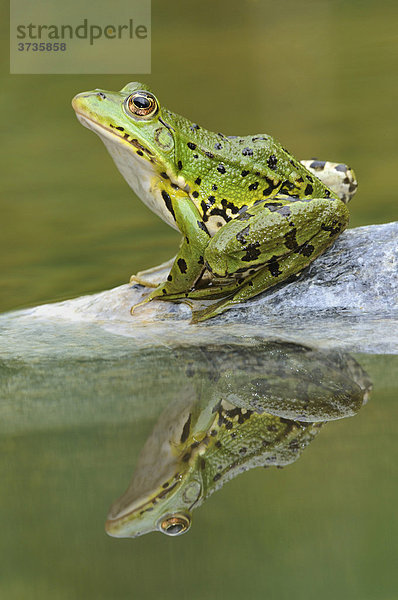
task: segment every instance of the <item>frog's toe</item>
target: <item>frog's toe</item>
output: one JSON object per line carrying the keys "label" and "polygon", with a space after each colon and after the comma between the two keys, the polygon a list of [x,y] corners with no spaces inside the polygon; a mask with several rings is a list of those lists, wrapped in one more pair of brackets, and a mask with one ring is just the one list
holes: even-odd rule
{"label": "frog's toe", "polygon": [[155,288],[163,281],[165,271],[170,269],[174,263],[175,257],[157,266],[144,270],[138,272],[130,277],[130,283],[134,284],[138,284],[146,287]]}
{"label": "frog's toe", "polygon": [[237,302],[234,302],[233,297],[225,298],[218,302],[214,303],[208,307],[204,309],[193,311],[191,320],[191,324],[203,322],[218,315],[223,313],[233,306]]}
{"label": "frog's toe", "polygon": [[159,297],[160,293],[158,288],[154,290],[140,301],[132,306],[130,310],[130,314],[133,315],[134,311],[139,307],[144,305],[150,302],[154,299]]}
{"label": "frog's toe", "polygon": [[157,283],[151,282],[140,276],[139,274],[135,275],[133,273],[130,278],[129,283],[133,285],[140,285],[146,287],[155,288],[159,285]]}
{"label": "frog's toe", "polygon": [[192,311],[192,317],[190,323],[191,324],[196,324],[200,322],[202,322],[210,318],[204,314],[207,310],[195,310],[197,311]]}
{"label": "frog's toe", "polygon": [[139,302],[133,305],[130,310],[130,314],[133,314],[136,309],[137,308],[146,304],[154,300],[161,300],[168,301],[166,300],[176,301],[174,300],[181,301],[185,300],[186,294],[168,294],[167,285],[168,287],[168,282],[164,282],[163,284],[157,286],[145,297]]}
{"label": "frog's toe", "polygon": [[130,314],[133,315],[134,311],[139,307],[149,302],[150,300],[147,298],[144,299],[138,303],[135,304],[131,306],[130,310]]}

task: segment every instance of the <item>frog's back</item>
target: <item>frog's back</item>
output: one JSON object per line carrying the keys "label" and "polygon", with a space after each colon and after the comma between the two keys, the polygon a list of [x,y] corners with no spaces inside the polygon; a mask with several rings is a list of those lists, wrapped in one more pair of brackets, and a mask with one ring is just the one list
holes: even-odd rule
{"label": "frog's back", "polygon": [[240,197],[243,205],[249,206],[258,200],[273,196],[278,192],[284,194],[301,197],[318,194],[323,197],[327,188],[297,160],[271,136],[267,134],[260,134],[244,136],[226,136],[221,133],[213,133],[186,119],[168,111],[164,111],[165,122],[179,134],[175,139],[175,163],[176,175],[182,176],[194,194],[219,203],[221,195],[227,200]]}

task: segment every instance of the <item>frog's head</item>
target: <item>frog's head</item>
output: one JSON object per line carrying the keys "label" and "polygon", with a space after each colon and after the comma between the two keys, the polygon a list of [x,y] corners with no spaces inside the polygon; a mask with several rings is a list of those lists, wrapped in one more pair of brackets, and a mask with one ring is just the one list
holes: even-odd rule
{"label": "frog's head", "polygon": [[175,154],[175,128],[170,123],[172,113],[163,108],[162,110],[156,96],[143,84],[135,82],[128,84],[118,92],[114,92],[98,89],[76,95],[71,103],[80,122],[86,127],[98,134],[104,143],[124,178],[141,200],[173,227],[177,228],[170,210],[167,209],[158,183],[172,178],[175,184],[185,186],[185,180],[178,176]]}
{"label": "frog's head", "polygon": [[78,94],[72,99],[72,105],[80,122],[85,126],[95,132],[101,137],[113,156],[117,147],[119,153],[125,153],[128,161],[133,154],[138,162],[157,163],[165,163],[173,153],[174,147],[174,139],[170,127],[163,121],[161,107],[155,95],[144,84],[133,82],[128,84],[118,92],[114,92],[98,89]]}

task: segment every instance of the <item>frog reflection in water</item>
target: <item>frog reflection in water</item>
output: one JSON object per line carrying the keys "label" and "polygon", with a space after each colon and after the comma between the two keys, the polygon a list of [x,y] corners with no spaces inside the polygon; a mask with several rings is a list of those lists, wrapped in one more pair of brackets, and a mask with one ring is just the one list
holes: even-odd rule
{"label": "frog reflection in water", "polygon": [[153,270],[133,276],[132,281],[155,289],[138,306],[154,299],[175,301],[218,300],[204,309],[193,311],[193,322],[205,320],[223,312],[235,304],[246,300],[300,272],[325,250],[346,227],[349,215],[346,205],[356,190],[357,184],[353,171],[343,164],[312,160],[299,161],[269,135],[227,136],[210,132],[162,107],[155,96],[145,85],[134,82],[127,85],[119,92],[95,90],[78,94],[73,100],[73,106],[81,123],[98,134],[105,144],[126,181],[143,201],[168,224],[180,231],[183,237],[177,256],[169,262],[170,271],[167,280],[158,285],[148,280]]}
{"label": "frog reflection in water", "polygon": [[105,530],[114,537],[135,537],[156,530],[172,536],[186,532],[190,528],[192,511],[225,483],[242,472],[257,466],[285,466],[297,460],[303,450],[315,437],[325,422],[354,415],[365,402],[371,386],[367,375],[353,358],[339,353],[321,352],[293,344],[284,344],[275,342],[248,348],[236,347],[206,349],[209,369],[203,372],[203,361],[198,361],[200,372],[192,377],[193,385],[185,390],[182,397],[164,410],[141,452],[131,484],[125,493],[111,508]]}

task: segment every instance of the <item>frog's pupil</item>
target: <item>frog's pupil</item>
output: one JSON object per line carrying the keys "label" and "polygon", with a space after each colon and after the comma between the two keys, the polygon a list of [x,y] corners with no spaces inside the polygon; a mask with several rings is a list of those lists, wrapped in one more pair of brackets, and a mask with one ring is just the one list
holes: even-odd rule
{"label": "frog's pupil", "polygon": [[149,99],[147,97],[143,96],[139,96],[133,99],[133,101],[135,106],[140,109],[144,109],[149,108],[150,104],[151,104]]}
{"label": "frog's pupil", "polygon": [[168,535],[176,535],[181,532],[184,528],[184,525],[181,523],[174,523],[176,524],[169,525],[166,530]]}

